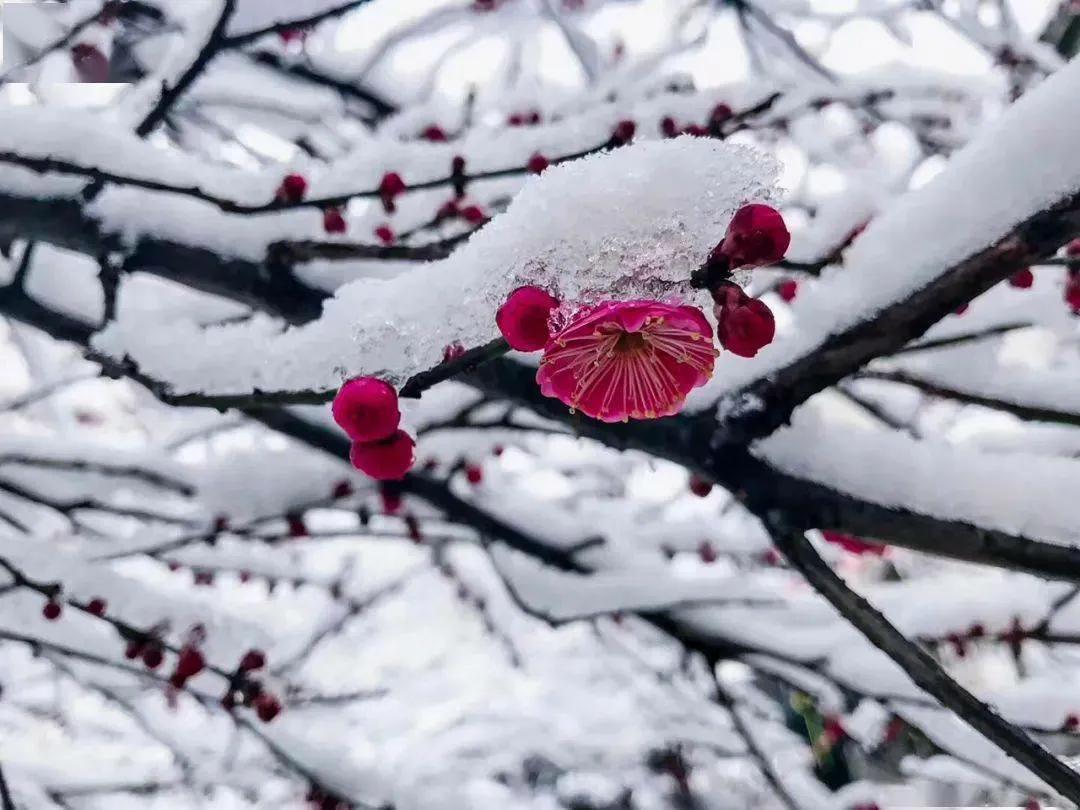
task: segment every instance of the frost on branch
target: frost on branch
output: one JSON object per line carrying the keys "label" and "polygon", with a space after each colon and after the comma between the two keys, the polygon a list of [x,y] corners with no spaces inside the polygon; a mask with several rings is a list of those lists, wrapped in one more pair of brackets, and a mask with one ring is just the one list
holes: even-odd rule
{"label": "frost on branch", "polygon": [[773,159],[748,148],[688,137],[636,145],[551,168],[527,182],[508,208],[450,257],[385,280],[364,279],[344,286],[326,305],[319,321],[282,332],[271,320],[203,329],[191,321],[151,328],[138,318],[121,319],[97,338],[96,348],[117,356],[130,355],[146,373],[171,382],[176,392],[231,393],[334,388],[345,378],[369,373],[397,384],[442,360],[445,347],[456,342],[468,347],[483,344],[498,336],[494,315],[510,291],[525,284],[549,289],[565,302],[585,303],[602,299],[663,299],[675,295],[692,304],[689,277],[723,236],[734,212],[747,201],[771,201],[776,168]]}

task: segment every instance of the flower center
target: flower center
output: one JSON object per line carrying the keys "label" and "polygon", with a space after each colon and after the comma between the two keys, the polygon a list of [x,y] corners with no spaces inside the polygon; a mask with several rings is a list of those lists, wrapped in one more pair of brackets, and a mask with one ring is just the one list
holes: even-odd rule
{"label": "flower center", "polygon": [[632,354],[637,353],[645,349],[647,344],[646,338],[642,332],[623,332],[618,337],[612,349],[614,353],[623,354]]}

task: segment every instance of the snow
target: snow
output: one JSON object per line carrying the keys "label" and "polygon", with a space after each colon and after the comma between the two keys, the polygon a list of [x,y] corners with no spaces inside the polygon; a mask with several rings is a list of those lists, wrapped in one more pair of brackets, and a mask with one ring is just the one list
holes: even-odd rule
{"label": "snow", "polygon": [[1059,544],[1080,544],[1080,530],[1070,510],[1071,494],[1080,484],[1080,470],[1073,461],[1028,454],[990,455],[930,438],[915,440],[905,435],[876,428],[858,428],[841,412],[827,410],[822,402],[811,402],[796,412],[791,425],[755,445],[753,453],[784,473],[816,482],[871,503]]}
{"label": "snow", "polygon": [[[564,302],[577,304],[614,297],[622,299],[679,297],[703,305],[702,294],[690,295],[688,277],[722,236],[734,211],[745,202],[772,199],[773,164],[760,153],[703,139],[680,139],[640,144],[555,167],[527,182],[508,208],[447,259],[421,266],[391,280],[360,280],[340,289],[317,322],[276,335],[271,321],[201,330],[195,323],[182,322],[147,333],[146,325],[134,319],[113,324],[96,338],[95,347],[109,354],[129,353],[147,373],[169,380],[176,391],[329,390],[348,377],[372,373],[398,384],[417,372],[440,363],[444,347],[455,340],[467,346],[481,345],[497,336],[493,314],[511,290],[526,283],[552,289]],[[182,357],[171,349],[178,344],[187,347]]]}

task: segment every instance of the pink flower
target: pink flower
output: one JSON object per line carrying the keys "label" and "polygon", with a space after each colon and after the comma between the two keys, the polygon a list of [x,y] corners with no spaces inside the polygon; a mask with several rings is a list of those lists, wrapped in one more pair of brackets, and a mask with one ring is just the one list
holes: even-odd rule
{"label": "pink flower", "polygon": [[397,391],[391,385],[380,379],[368,376],[350,380],[343,384],[335,397],[332,407],[333,418],[353,441],[373,441],[387,438],[397,430],[400,422],[400,414]]}
{"label": "pink flower", "polygon": [[717,352],[712,343],[712,328],[698,308],[650,301],[604,302],[578,313],[562,331],[552,337],[545,348],[537,378],[542,394],[559,400],[596,419],[607,422],[657,418],[678,413],[691,389],[704,384],[711,376]]}
{"label": "pink flower", "polygon": [[790,234],[780,213],[770,206],[762,204],[749,204],[737,211],[728,227],[725,239],[714,250],[710,259],[715,261],[722,256],[728,260],[730,268],[763,266],[777,262],[784,256],[790,244]]}
{"label": "pink flower", "polygon": [[415,440],[401,429],[386,438],[378,441],[366,442],[354,442],[350,452],[350,461],[354,467],[372,478],[379,480],[401,480],[413,465],[415,460]]}
{"label": "pink flower", "polygon": [[755,356],[760,349],[772,342],[775,335],[775,319],[767,305],[759,299],[750,298],[735,284],[726,284],[713,294],[717,302],[714,310],[718,325],[717,333],[720,344],[726,349],[739,356],[750,358]]}
{"label": "pink flower", "polygon": [[513,349],[525,352],[537,351],[544,348],[550,339],[549,318],[551,313],[559,304],[558,300],[545,291],[537,287],[525,286],[513,291],[496,315],[496,322],[502,334]]}

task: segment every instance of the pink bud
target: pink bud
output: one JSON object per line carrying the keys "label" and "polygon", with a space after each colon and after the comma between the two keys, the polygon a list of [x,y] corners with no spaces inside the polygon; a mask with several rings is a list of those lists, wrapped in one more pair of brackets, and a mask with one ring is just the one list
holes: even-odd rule
{"label": "pink bud", "polygon": [[511,347],[518,351],[531,352],[543,349],[550,337],[549,319],[552,311],[559,306],[559,301],[544,290],[537,287],[527,286],[518,288],[511,293],[496,315],[496,322],[501,332]]}

